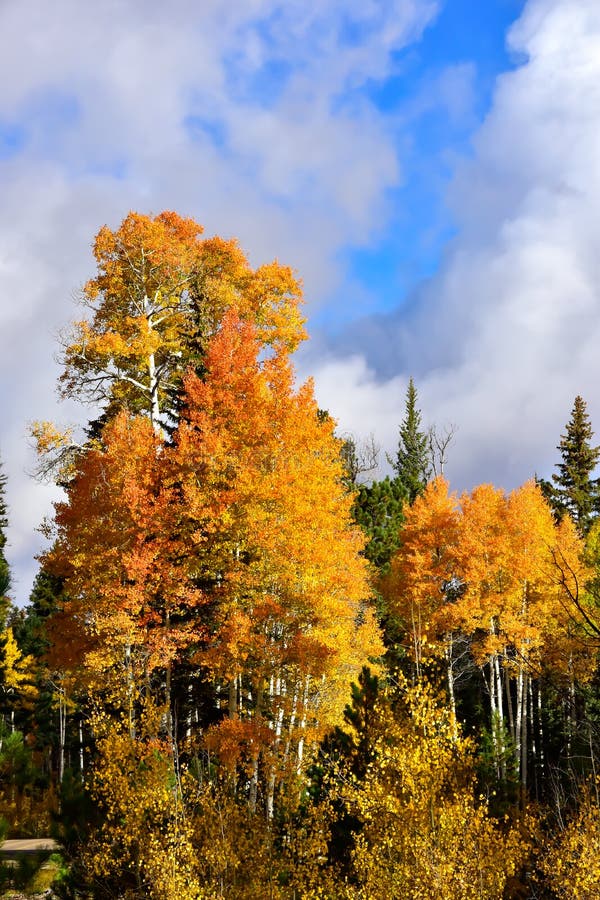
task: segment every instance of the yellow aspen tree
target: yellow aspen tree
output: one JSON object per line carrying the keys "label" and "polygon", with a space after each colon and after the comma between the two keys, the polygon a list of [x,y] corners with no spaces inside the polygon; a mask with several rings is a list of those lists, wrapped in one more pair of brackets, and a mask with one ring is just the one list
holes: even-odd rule
{"label": "yellow aspen tree", "polygon": [[[104,225],[96,236],[93,248],[98,273],[84,285],[80,300],[86,316],[70,324],[61,337],[63,370],[59,383],[61,396],[90,404],[102,413],[92,424],[91,433],[97,437],[103,423],[123,409],[148,416],[159,438],[176,422],[181,381],[188,367],[201,365],[205,350],[226,311],[233,308],[242,319],[252,322],[263,345],[292,352],[305,337],[301,286],[291,269],[275,261],[253,269],[237,242],[216,236],[204,238],[202,225],[168,210],[153,216],[130,212],[115,231]],[[35,422],[30,429],[40,457],[36,473],[42,478],[66,483],[73,475],[74,459],[90,446],[89,436],[79,439],[73,429],[57,428],[52,422]]]}
{"label": "yellow aspen tree", "polygon": [[0,636],[0,688],[4,696],[11,730],[14,731],[14,714],[17,707],[31,708],[38,693],[36,681],[35,661],[31,655],[23,655],[17,644],[12,627],[8,626]]}
{"label": "yellow aspen tree", "polygon": [[255,322],[265,343],[293,349],[304,336],[299,308],[301,290],[290,269],[273,262],[254,271],[236,242],[217,237],[202,239],[202,225],[169,211],[153,217],[130,212],[115,232],[106,226],[99,230],[93,247],[99,273],[85,284],[81,301],[89,316],[75,323],[64,340],[64,372],[61,379],[62,395],[147,413],[156,428],[168,419],[169,392],[177,388],[187,367],[208,343],[225,311],[231,309]]}
{"label": "yellow aspen tree", "polygon": [[578,808],[562,829],[548,840],[542,851],[540,865],[543,884],[551,889],[552,895],[558,898],[577,898],[577,900],[594,900],[600,895],[600,810],[598,800],[598,780],[596,779],[581,788]]}
{"label": "yellow aspen tree", "polygon": [[157,738],[159,710],[147,705],[139,718],[136,737],[132,738],[126,717],[115,718],[105,711],[98,709],[93,718],[97,755],[90,791],[102,814],[102,822],[83,851],[82,865],[87,876],[92,882],[101,884],[105,892],[126,896],[142,896],[158,900],[202,900],[210,895],[204,891],[198,877],[198,867],[190,821],[172,763],[171,748],[168,742]]}
{"label": "yellow aspen tree", "polygon": [[342,895],[355,900],[378,900],[393,897],[412,898],[423,900],[490,900],[503,898],[507,880],[517,872],[530,849],[521,829],[497,822],[489,814],[484,798],[476,796],[474,747],[470,741],[458,733],[444,699],[439,699],[429,684],[423,679],[417,686],[404,688],[402,707],[393,713],[384,704],[379,707],[378,734],[365,778],[359,781],[343,780],[342,797],[360,823],[353,857],[356,885],[347,887]]}

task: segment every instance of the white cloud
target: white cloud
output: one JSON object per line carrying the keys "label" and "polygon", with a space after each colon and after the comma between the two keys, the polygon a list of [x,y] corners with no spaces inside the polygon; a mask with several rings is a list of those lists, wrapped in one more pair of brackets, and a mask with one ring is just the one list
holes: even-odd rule
{"label": "white cloud", "polygon": [[[585,398],[600,441],[600,65],[600,7],[596,0],[531,0],[509,35],[510,46],[523,64],[499,77],[490,113],[474,138],[473,158],[463,163],[455,178],[450,197],[458,232],[441,272],[420,291],[418,302],[388,318],[358,324],[349,345],[352,361],[329,362],[317,376],[318,391],[336,408],[330,386],[332,365],[344,374],[343,426],[364,433],[381,428],[381,409],[401,420],[405,387],[409,374],[416,378],[421,404],[430,421],[453,422],[460,426],[449,456],[448,472],[458,488],[489,479],[509,488],[538,472],[548,476],[557,460],[556,446],[578,392]],[[374,373],[368,379],[369,404],[352,402],[355,392],[364,397],[366,364],[355,357],[361,345]],[[396,436],[385,427],[379,432],[389,448]]]}
{"label": "white cloud", "polygon": [[[218,0],[99,2],[25,0],[0,5],[0,32],[4,36],[0,65],[0,295],[2,428],[0,446],[9,480],[10,517],[9,556],[16,572],[18,600],[25,600],[34,569],[32,532],[49,505],[49,492],[28,482],[24,470],[33,464],[26,450],[26,422],[34,418],[66,418],[55,404],[54,334],[73,316],[72,295],[92,271],[90,243],[102,223],[117,224],[130,208],[157,212],[167,207],[195,217],[213,231],[238,237],[255,262],[276,257],[298,268],[313,301],[324,298],[339,278],[337,253],[348,241],[363,242],[379,227],[385,190],[400,179],[399,160],[385,122],[357,89],[393,71],[395,52],[418,37],[437,10],[435,0],[343,0],[307,4],[298,0],[255,0],[234,4]],[[18,141],[15,153],[1,150],[7,133]]]}

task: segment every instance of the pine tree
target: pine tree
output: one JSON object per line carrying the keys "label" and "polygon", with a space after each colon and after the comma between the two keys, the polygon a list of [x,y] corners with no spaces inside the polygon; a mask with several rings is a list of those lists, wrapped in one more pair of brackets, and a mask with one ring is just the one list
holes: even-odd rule
{"label": "pine tree", "polygon": [[380,481],[375,481],[370,485],[360,485],[355,500],[353,511],[354,518],[369,539],[364,552],[365,557],[383,573],[387,571],[392,556],[399,547],[401,529],[403,521],[403,505],[407,498],[407,493],[399,479],[392,479],[388,476]]}
{"label": "pine tree", "polygon": [[567,513],[572,517],[580,533],[584,536],[589,530],[594,517],[600,509],[600,489],[599,480],[591,477],[600,456],[600,447],[592,445],[593,432],[584,400],[578,395],[575,400],[570,420],[557,448],[561,454],[562,460],[557,466],[559,472],[552,475],[552,484],[546,483],[541,489],[553,507],[555,514],[560,520]]}
{"label": "pine tree", "polygon": [[421,419],[421,413],[417,406],[417,391],[411,376],[408,384],[405,407],[406,413],[399,430],[399,443],[395,461],[391,462],[397,474],[397,479],[406,492],[410,503],[414,502],[415,498],[422,494],[431,474],[431,462],[428,438],[426,432],[422,430]]}

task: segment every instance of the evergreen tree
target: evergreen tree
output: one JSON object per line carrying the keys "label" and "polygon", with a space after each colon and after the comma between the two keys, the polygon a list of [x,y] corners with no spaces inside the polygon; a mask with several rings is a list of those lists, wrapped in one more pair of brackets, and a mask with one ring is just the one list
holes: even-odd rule
{"label": "evergreen tree", "polygon": [[383,573],[387,572],[392,555],[399,548],[400,532],[403,521],[403,505],[407,498],[407,492],[399,479],[392,479],[388,476],[380,481],[375,481],[370,485],[360,485],[357,493],[353,510],[354,518],[368,537],[369,541],[365,549],[365,556]]}
{"label": "evergreen tree", "polygon": [[431,462],[429,445],[427,433],[422,430],[421,419],[421,413],[417,406],[417,392],[412,378],[410,378],[406,394],[405,417],[400,426],[399,433],[399,441],[396,459],[390,461],[397,474],[397,480],[405,490],[410,504],[422,493],[431,475]]}
{"label": "evergreen tree", "polygon": [[600,456],[600,447],[592,445],[593,432],[584,400],[578,395],[575,400],[570,420],[557,448],[561,454],[562,460],[557,466],[559,472],[552,475],[552,483],[542,482],[542,491],[553,508],[555,515],[559,519],[568,514],[572,517],[580,533],[584,535],[588,532],[594,517],[600,509],[600,489],[599,480],[591,477]]}

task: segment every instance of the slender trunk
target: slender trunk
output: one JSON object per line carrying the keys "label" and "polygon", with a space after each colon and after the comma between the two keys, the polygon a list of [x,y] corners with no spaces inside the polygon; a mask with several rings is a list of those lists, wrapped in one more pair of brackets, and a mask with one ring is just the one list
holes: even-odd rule
{"label": "slender trunk", "polygon": [[448,690],[450,707],[452,736],[453,741],[458,740],[458,734],[456,710],[456,701],[454,683],[453,658],[453,637],[452,632],[448,632],[446,636],[446,650],[447,670]]}
{"label": "slender trunk", "polygon": [[494,656],[490,655],[488,663],[488,685],[490,701],[490,719],[492,746],[494,765],[496,772],[496,777],[500,777],[499,762],[498,731],[498,715],[497,690],[497,684],[494,671]]}
{"label": "slender trunk", "polygon": [[[170,747],[173,754],[174,750],[174,736],[173,723],[172,700],[172,661],[169,657],[166,667],[165,678],[165,697],[167,721],[167,733]],[[170,613],[166,610],[165,617],[165,629],[167,640],[169,640],[170,626]]]}
{"label": "slender trunk", "polygon": [[507,667],[505,665],[503,669],[504,677],[504,683],[508,725],[513,741],[516,740],[515,733],[515,724],[514,717],[513,700],[511,692],[510,678]]}
{"label": "slender trunk", "polygon": [[539,770],[540,784],[543,785],[545,777],[545,752],[544,737],[543,718],[542,687],[541,680],[539,680],[537,687],[537,702],[538,724],[539,763]]}
{"label": "slender trunk", "polygon": [[59,692],[59,761],[58,782],[62,784],[64,773],[65,745],[66,733],[66,698],[64,689],[61,688]]}
{"label": "slender trunk", "polygon": [[521,762],[522,732],[524,712],[524,672],[522,663],[520,663],[517,680],[517,696],[516,707],[515,730],[515,760],[518,780],[521,781]]}
{"label": "slender trunk", "polygon": [[504,717],[502,683],[502,673],[497,652],[493,657],[494,677],[496,687],[495,691],[497,700],[497,746],[499,758],[499,768],[502,779],[506,780],[506,755],[505,738]]}
{"label": "slender trunk", "polygon": [[590,718],[586,715],[588,727],[588,737],[590,753],[590,757],[596,801],[596,805],[600,807],[600,798],[599,793],[597,773],[592,735],[592,730]]}
{"label": "slender trunk", "polygon": [[299,697],[298,690],[298,685],[296,682],[289,719],[287,731],[288,732],[284,754],[284,763],[288,758],[292,744],[295,722],[296,722],[298,701]]}
{"label": "slender trunk", "polygon": [[[576,731],[577,721],[576,698],[575,679],[572,671],[571,670],[570,689],[569,688],[570,696],[569,711],[570,721],[570,732],[571,740]],[[571,758],[571,753],[569,755]]]}
{"label": "slender trunk", "polygon": [[[228,686],[228,715],[230,719],[234,719],[238,718],[238,702],[237,698],[238,688],[238,676],[236,675],[231,677]],[[237,785],[238,781],[237,772],[233,768],[232,779],[230,784],[231,790],[231,796],[235,797],[237,792]]]}
{"label": "slender trunk", "polygon": [[[251,811],[255,813],[257,804],[258,792],[259,768],[259,761],[260,755],[258,749],[254,753],[252,764],[252,768],[250,781],[249,798],[249,806]],[[263,697],[264,693],[262,684],[258,684],[256,690],[256,702],[254,712],[255,721],[260,722],[262,715]]]}
{"label": "slender trunk", "polygon": [[[163,437],[163,431],[160,421],[160,402],[158,389],[159,385],[156,370],[156,361],[154,353],[150,353],[147,360],[148,376],[148,383],[150,406],[150,418],[155,434],[159,437]],[[146,318],[149,330],[153,331],[153,317],[151,304],[149,298],[145,295],[144,302],[144,306]]]}
{"label": "slender trunk", "polygon": [[418,618],[415,620],[415,609],[414,604],[411,604],[411,615],[415,661],[416,677],[419,681],[421,677],[421,640],[420,617],[420,606],[418,610]]}
{"label": "slender trunk", "polygon": [[302,769],[305,734],[307,719],[308,700],[310,687],[310,675],[305,675],[305,682],[302,707],[302,718],[300,724],[300,736],[297,749],[297,774],[300,776]]}
{"label": "slender trunk", "polygon": [[238,680],[237,675],[231,678],[229,682],[228,701],[228,710],[229,718],[232,719],[237,717],[238,710],[237,687]]}
{"label": "slender trunk", "polygon": [[273,821],[274,811],[274,798],[276,783],[276,777],[275,766],[271,764],[267,785],[266,815],[269,822]]}
{"label": "slender trunk", "polygon": [[[529,659],[528,648],[528,641],[522,641],[519,650],[519,667],[517,689],[517,715],[515,724],[516,732],[516,758],[519,778],[522,788],[522,796],[527,783],[527,686],[528,678],[525,668],[525,663]],[[525,579],[523,583],[521,617],[524,624],[527,620],[528,592],[528,583]]]}
{"label": "slender trunk", "polygon": [[128,724],[129,736],[131,740],[135,739],[135,724],[134,701],[133,676],[131,649],[131,645],[128,641],[125,646],[126,687],[127,699]]}
{"label": "slender trunk", "polygon": [[[504,716],[502,690],[502,676],[497,652],[493,652],[489,658],[489,686],[492,746],[497,778],[505,778],[506,772],[504,737]],[[494,637],[497,633],[497,619],[493,615],[490,619],[489,633]]]}
{"label": "slender trunk", "polygon": [[156,367],[154,354],[151,354],[148,359],[148,370],[150,391],[151,413],[151,422],[155,432],[158,436],[162,436],[162,429],[160,423],[160,407],[158,393],[158,381],[156,377]]}
{"label": "slender trunk", "polygon": [[526,789],[528,780],[528,713],[527,698],[529,677],[527,673],[524,673],[524,683],[523,688],[524,692],[523,705],[523,713],[521,727],[522,727],[521,738],[521,783],[524,791]]}
{"label": "slender trunk", "polygon": [[272,820],[274,812],[274,797],[276,785],[276,776],[278,755],[283,727],[284,717],[284,700],[286,691],[285,684],[281,676],[277,676],[275,696],[277,703],[274,705],[273,720],[272,726],[274,731],[274,737],[272,747],[272,762],[270,766],[267,787],[266,806],[267,820]]}
{"label": "slender trunk", "polygon": [[83,733],[82,718],[80,714],[78,725],[79,751],[79,760],[80,780],[83,785],[84,782],[84,754]]}
{"label": "slender trunk", "polygon": [[539,791],[538,778],[539,766],[537,742],[537,734],[535,726],[534,693],[533,684],[533,680],[530,676],[528,680],[528,694],[529,716],[531,739],[531,753],[533,764],[533,782],[536,799],[539,799]]}
{"label": "slender trunk", "polygon": [[259,753],[255,752],[253,757],[248,804],[251,812],[254,813],[256,810],[258,794],[259,759]]}
{"label": "slender trunk", "polygon": [[192,723],[194,714],[193,699],[193,686],[191,680],[187,684],[188,706],[186,720],[186,726],[185,733],[187,742],[191,739],[192,733]]}

